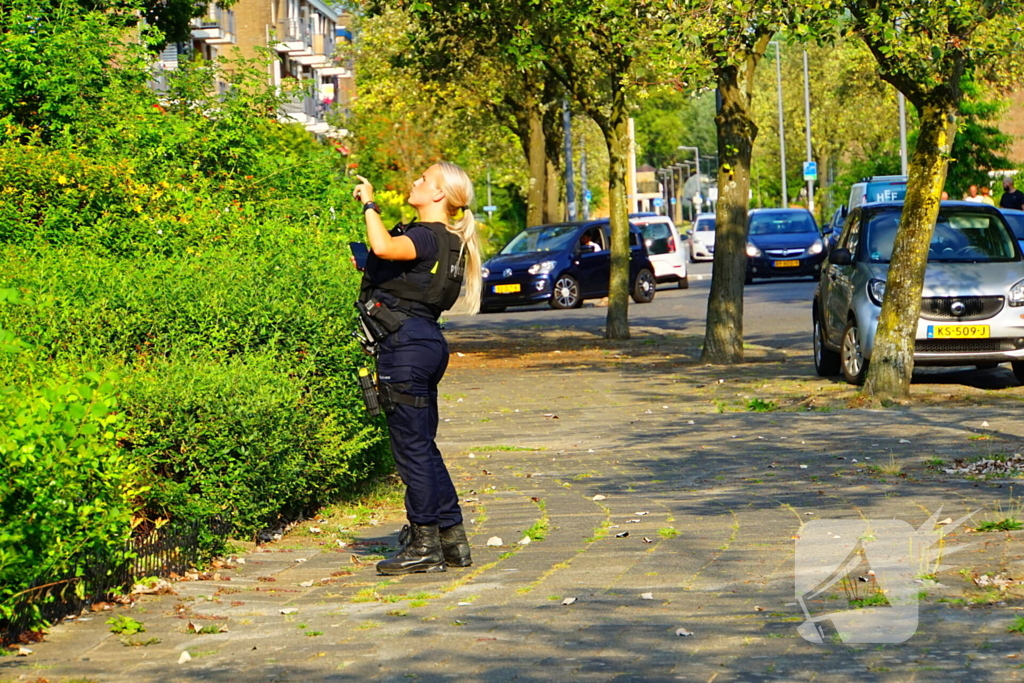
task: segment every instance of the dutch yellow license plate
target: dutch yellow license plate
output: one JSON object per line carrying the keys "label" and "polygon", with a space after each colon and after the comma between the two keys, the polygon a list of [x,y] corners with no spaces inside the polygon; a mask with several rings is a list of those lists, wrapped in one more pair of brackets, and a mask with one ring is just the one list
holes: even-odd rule
{"label": "dutch yellow license plate", "polygon": [[774,267],[778,268],[793,267],[797,267],[801,264],[799,260],[783,260],[781,261],[776,261],[773,263]]}
{"label": "dutch yellow license plate", "polygon": [[520,284],[507,284],[503,285],[495,285],[493,289],[495,294],[504,294],[517,293],[521,291]]}
{"label": "dutch yellow license plate", "polygon": [[986,325],[929,325],[927,329],[927,338],[940,339],[990,338],[990,327]]}

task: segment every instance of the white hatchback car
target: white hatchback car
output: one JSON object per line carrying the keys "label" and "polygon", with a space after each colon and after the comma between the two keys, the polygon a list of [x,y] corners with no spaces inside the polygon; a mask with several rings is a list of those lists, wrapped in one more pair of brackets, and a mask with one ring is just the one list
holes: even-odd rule
{"label": "white hatchback car", "polygon": [[689,238],[690,256],[691,263],[700,260],[713,260],[714,254],[716,219],[716,213],[699,213],[696,218]]}
{"label": "white hatchback car", "polygon": [[654,267],[656,282],[676,282],[681,290],[689,288],[688,274],[682,239],[678,230],[670,218],[663,216],[631,215],[630,220],[643,234],[649,258]]}

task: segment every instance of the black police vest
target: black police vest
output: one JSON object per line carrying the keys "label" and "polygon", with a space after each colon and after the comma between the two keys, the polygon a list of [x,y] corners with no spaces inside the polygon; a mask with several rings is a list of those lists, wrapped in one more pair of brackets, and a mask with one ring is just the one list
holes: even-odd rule
{"label": "black police vest", "polygon": [[400,309],[411,310],[410,302],[423,304],[438,317],[442,312],[451,308],[458,298],[464,278],[465,258],[463,243],[459,236],[448,231],[442,223],[419,223],[431,229],[437,240],[436,262],[429,274],[404,273],[399,276],[383,282],[375,282],[377,270],[381,260],[371,253],[361,285],[360,300],[366,303],[372,296],[374,291],[382,291],[398,299]]}

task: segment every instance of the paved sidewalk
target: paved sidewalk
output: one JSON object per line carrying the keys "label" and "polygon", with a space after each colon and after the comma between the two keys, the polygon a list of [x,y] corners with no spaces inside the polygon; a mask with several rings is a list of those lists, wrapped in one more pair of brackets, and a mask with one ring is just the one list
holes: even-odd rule
{"label": "paved sidewalk", "polygon": [[[395,542],[401,519],[365,529],[357,548],[293,547],[285,540],[247,556],[237,570],[222,572],[221,580],[177,583],[178,595],[147,597],[125,613],[135,617],[161,642],[143,647],[126,647],[103,623],[110,612],[58,626],[30,657],[0,659],[0,680],[95,681],[722,681],[1011,681],[1024,679],[1024,635],[1007,631],[1024,606],[1019,585],[1002,594],[976,587],[972,577],[999,572],[1023,579],[1021,532],[951,535],[946,544],[978,543],[946,560],[951,567],[923,586],[919,628],[907,643],[889,645],[811,644],[796,633],[805,616],[794,603],[794,547],[803,522],[814,519],[900,519],[917,527],[941,506],[943,518],[982,508],[976,519],[993,518],[1011,507],[1011,481],[974,481],[942,473],[937,461],[1022,451],[1021,392],[1000,371],[990,371],[987,389],[920,381],[918,407],[878,411],[844,407],[853,394],[846,386],[815,378],[809,358],[751,349],[752,363],[726,369],[696,367],[693,340],[640,333],[623,345],[559,338],[537,348],[520,337],[502,340],[452,334],[453,365],[443,385],[441,444],[466,505],[475,562],[469,569],[383,580],[366,557]],[[841,591],[815,606],[822,612],[847,608]],[[186,634],[188,622],[198,626],[225,625],[227,633]],[[546,526],[545,538],[519,545],[530,528],[535,535]]]}

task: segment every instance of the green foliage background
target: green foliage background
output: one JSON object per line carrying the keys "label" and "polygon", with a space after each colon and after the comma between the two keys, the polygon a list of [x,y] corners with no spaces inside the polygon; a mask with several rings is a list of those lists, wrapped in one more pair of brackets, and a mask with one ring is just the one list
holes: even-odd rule
{"label": "green foliage background", "polygon": [[[358,277],[349,260],[347,243],[362,233],[339,153],[311,138],[301,127],[278,123],[274,114],[284,94],[269,89],[260,59],[227,64],[183,63],[160,94],[150,89],[145,45],[122,41],[117,17],[99,12],[54,13],[43,20],[27,1],[19,11],[1,15],[6,30],[0,37],[0,258],[0,575],[0,620],[9,619],[29,595],[24,590],[49,581],[83,594],[87,565],[116,567],[128,560],[127,537],[172,524],[219,521],[236,536],[251,537],[258,530],[311,511],[390,464],[383,422],[366,417],[354,380],[355,370],[366,358],[351,337]],[[40,51],[53,56],[48,77],[74,79],[91,106],[63,107],[64,90],[36,87],[28,104],[16,94],[35,71],[11,72],[4,65],[25,64]],[[71,59],[84,32],[93,40],[90,60]],[[223,539],[207,531],[200,540],[208,553],[218,549]],[[217,79],[232,84],[225,95],[213,95]]]}

